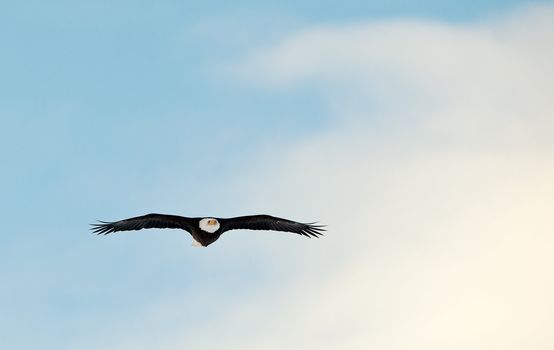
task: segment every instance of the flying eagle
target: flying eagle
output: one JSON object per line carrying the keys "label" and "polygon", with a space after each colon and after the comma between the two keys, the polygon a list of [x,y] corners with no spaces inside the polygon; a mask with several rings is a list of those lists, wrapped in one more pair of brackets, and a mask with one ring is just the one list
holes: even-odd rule
{"label": "flying eagle", "polygon": [[224,232],[237,229],[258,230],[267,230],[291,232],[308,237],[319,237],[325,229],[323,225],[315,225],[315,223],[301,223],[289,220],[266,215],[257,215],[228,218],[198,217],[192,218],[180,216],[159,214],[149,214],[119,221],[111,222],[105,222],[101,221],[97,224],[92,224],[92,231],[97,234],[101,234],[105,235],[113,232],[137,230],[151,228],[169,228],[182,229],[190,233],[193,238],[193,245],[206,247],[216,241]]}

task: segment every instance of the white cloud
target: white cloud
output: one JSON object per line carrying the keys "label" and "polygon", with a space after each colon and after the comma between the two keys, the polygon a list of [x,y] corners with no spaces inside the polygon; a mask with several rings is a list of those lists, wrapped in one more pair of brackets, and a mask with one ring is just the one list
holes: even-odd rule
{"label": "white cloud", "polygon": [[238,181],[237,193],[250,193],[247,203],[271,212],[287,210],[286,215],[322,218],[330,227],[326,238],[296,244],[268,235],[250,243],[265,256],[276,281],[229,304],[222,298],[210,306],[202,322],[191,326],[189,317],[154,341],[151,336],[133,335],[132,349],[154,342],[157,348],[302,349],[550,349],[554,348],[554,220],[554,142],[554,84],[553,7],[546,6],[471,25],[453,25],[415,21],[403,21],[320,27],[297,33],[275,45],[255,51],[239,68],[252,82],[269,88],[298,89],[317,86],[336,119],[335,128],[286,148],[260,155],[259,169],[265,169]]}
{"label": "white cloud", "polygon": [[346,26],[324,26],[303,31],[282,41],[277,45],[253,53],[238,72],[251,80],[280,88],[304,86],[317,86],[324,90],[339,115],[375,118],[375,109],[384,114],[388,123],[412,123],[421,119],[434,127],[442,127],[440,133],[460,133],[483,137],[507,137],[511,143],[516,138],[531,136],[523,142],[534,141],[536,134],[526,136],[526,132],[543,134],[545,122],[552,132],[551,112],[553,108],[552,88],[554,45],[550,39],[554,26],[550,19],[554,14],[552,7],[539,7],[502,19],[470,25],[455,25],[418,21],[392,21]]}

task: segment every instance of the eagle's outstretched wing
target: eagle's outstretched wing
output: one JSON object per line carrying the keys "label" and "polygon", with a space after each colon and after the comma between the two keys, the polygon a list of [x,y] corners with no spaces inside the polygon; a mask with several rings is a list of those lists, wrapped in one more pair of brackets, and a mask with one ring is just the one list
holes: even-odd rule
{"label": "eagle's outstretched wing", "polygon": [[147,214],[149,215],[140,216],[114,222],[101,222],[97,224],[92,224],[92,231],[97,234],[103,234],[105,235],[113,232],[137,230],[151,228],[173,228],[186,230],[191,234],[194,223],[192,219],[185,217],[172,215],[156,214]]}
{"label": "eagle's outstretched wing", "polygon": [[317,237],[323,234],[325,230],[323,225],[315,225],[315,223],[301,223],[293,221],[287,219],[279,218],[267,215],[253,215],[251,216],[245,216],[223,219],[218,219],[221,224],[221,228],[222,232],[238,229],[257,230],[267,230],[291,232],[308,237]]}

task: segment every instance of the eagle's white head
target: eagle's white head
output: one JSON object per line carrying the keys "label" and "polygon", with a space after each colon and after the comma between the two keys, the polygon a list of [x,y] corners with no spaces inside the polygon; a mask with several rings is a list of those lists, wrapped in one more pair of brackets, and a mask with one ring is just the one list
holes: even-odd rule
{"label": "eagle's white head", "polygon": [[206,232],[212,233],[216,231],[220,228],[220,224],[217,219],[213,218],[205,218],[200,220],[199,225],[200,229]]}

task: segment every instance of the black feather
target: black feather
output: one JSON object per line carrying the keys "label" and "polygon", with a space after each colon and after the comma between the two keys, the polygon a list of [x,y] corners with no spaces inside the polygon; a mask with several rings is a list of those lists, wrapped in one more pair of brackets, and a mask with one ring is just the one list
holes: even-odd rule
{"label": "black feather", "polygon": [[92,229],[93,233],[106,235],[107,234],[120,231],[127,231],[138,230],[148,228],[171,228],[182,229],[192,233],[194,220],[186,217],[170,215],[156,214],[150,214],[142,216],[135,217],[119,221],[111,222],[100,221],[96,224],[92,224]]}
{"label": "black feather", "polygon": [[317,225],[314,223],[302,223],[267,215],[253,215],[251,216],[245,216],[223,219],[218,219],[221,224],[221,229],[223,232],[231,230],[241,229],[254,230],[268,230],[290,232],[302,235],[308,237],[318,237],[323,235],[325,225]]}

